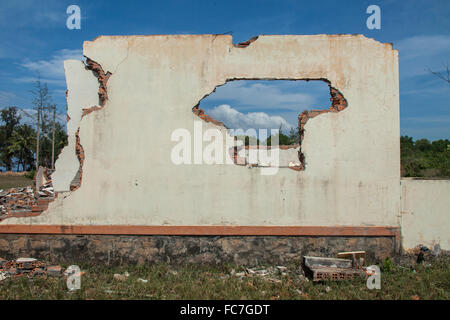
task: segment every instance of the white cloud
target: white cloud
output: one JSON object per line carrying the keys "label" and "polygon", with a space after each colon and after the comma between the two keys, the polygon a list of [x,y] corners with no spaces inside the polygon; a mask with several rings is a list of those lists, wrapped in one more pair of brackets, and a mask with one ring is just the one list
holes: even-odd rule
{"label": "white cloud", "polygon": [[450,51],[450,35],[433,35],[431,36],[415,36],[403,39],[397,42],[395,46],[399,51],[400,56],[403,60],[412,59],[417,57],[430,56]]}
{"label": "white cloud", "polygon": [[[74,59],[79,60],[84,60],[82,50],[63,49],[58,51],[51,56],[49,60],[42,60],[34,61],[26,60],[20,64],[23,67],[30,71],[34,74],[40,74],[42,81],[45,82],[56,85],[65,86],[64,73],[64,66],[63,64],[64,60]],[[23,77],[16,79],[16,82],[32,82],[37,79],[34,77]]]}
{"label": "white cloud", "polygon": [[[269,109],[274,110],[280,107],[284,109],[294,110],[300,112],[314,104],[316,100],[315,96],[311,94],[286,92],[282,91],[280,86],[277,85],[276,81],[272,81],[271,84],[253,83],[246,81],[232,81],[221,87],[217,88],[215,92],[206,98],[211,101],[220,100],[226,100],[235,102],[238,106],[256,106],[260,109]],[[285,87],[286,81],[283,81]],[[296,82],[292,82],[293,86]]]}
{"label": "white cloud", "polygon": [[403,39],[394,44],[394,47],[399,50],[400,72],[400,77],[410,77],[423,75],[429,73],[429,69],[436,71],[442,70],[444,64],[449,63],[450,49],[450,35],[431,35],[429,36],[415,36]]}
{"label": "white cloud", "polygon": [[224,104],[215,107],[207,113],[215,119],[224,123],[229,129],[241,129],[246,130],[250,128],[259,129],[279,129],[280,127],[284,131],[291,129],[292,127],[285,119],[280,116],[272,116],[262,112],[251,112],[244,114],[233,108],[229,105]]}

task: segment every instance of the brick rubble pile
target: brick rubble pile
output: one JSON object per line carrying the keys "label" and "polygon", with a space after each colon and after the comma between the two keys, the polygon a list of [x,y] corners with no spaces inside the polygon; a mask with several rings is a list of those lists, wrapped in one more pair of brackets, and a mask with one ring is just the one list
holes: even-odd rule
{"label": "brick rubble pile", "polygon": [[44,181],[37,191],[36,189],[30,186],[24,187],[17,187],[6,190],[0,190],[0,221],[9,217],[17,217],[21,212],[25,216],[31,212],[39,212],[45,210],[49,202],[54,199],[54,191],[51,180],[46,171],[45,174]]}
{"label": "brick rubble pile", "polygon": [[63,273],[63,269],[59,266],[48,266],[45,262],[38,260],[34,258],[20,258],[16,260],[7,260],[0,258],[0,281],[10,278],[12,279],[25,276],[29,278],[32,278],[36,276],[61,276]]}

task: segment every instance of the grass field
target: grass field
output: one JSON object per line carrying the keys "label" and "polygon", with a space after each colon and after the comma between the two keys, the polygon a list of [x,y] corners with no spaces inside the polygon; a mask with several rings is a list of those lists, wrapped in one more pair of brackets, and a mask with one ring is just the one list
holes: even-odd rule
{"label": "grass field", "polygon": [[[433,299],[450,299],[450,258],[446,257],[435,261],[408,267],[392,265],[389,271],[382,271],[380,290],[369,290],[364,280],[358,280],[335,282],[312,283],[300,275],[298,266],[290,265],[284,275],[279,274],[276,280],[263,277],[248,276],[240,277],[233,275],[232,268],[236,273],[245,270],[241,267],[226,266],[212,267],[195,265],[174,267],[163,264],[113,267],[101,266],[84,266],[80,264],[81,270],[85,272],[81,279],[81,289],[68,293],[64,277],[56,278],[50,277],[6,279],[0,283],[0,299],[268,299],[398,299],[414,300]],[[113,277],[115,273],[123,274],[128,271],[129,277],[124,280],[118,280]],[[148,281],[145,283],[137,279],[140,278]]]}
{"label": "grass field", "polygon": [[27,178],[23,176],[18,176],[0,175],[0,190],[2,189],[4,190],[16,187],[21,187],[30,186],[33,184],[33,180]]}

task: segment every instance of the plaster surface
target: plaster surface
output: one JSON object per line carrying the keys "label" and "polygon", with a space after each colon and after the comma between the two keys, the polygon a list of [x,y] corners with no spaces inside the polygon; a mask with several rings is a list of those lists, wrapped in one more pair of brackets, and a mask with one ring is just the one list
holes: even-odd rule
{"label": "plaster surface", "polygon": [[402,237],[403,247],[409,249],[413,248],[417,245],[421,244],[433,250],[435,245],[439,245],[442,250],[450,250],[450,180],[436,180],[408,179],[404,178],[401,180],[402,192],[402,206],[401,217]]}
{"label": "plaster surface", "polygon": [[[400,178],[398,52],[389,44],[383,44],[360,35],[260,36],[246,47],[234,46],[230,35],[157,35],[153,36],[104,36],[84,43],[84,55],[102,66],[103,70],[111,73],[107,84],[108,98],[104,107],[80,118],[80,110],[98,104],[98,83],[91,71],[78,68],[75,62],[66,62],[70,119],[69,145],[56,162],[55,189],[65,191],[75,169],[73,130],[79,125],[79,139],[84,151],[83,177],[81,187],[75,191],[61,193],[39,217],[6,219],[5,224],[86,225],[187,225],[372,226],[399,226]],[[218,86],[236,79],[326,80],[344,96],[348,104],[347,108],[339,112],[321,114],[306,123],[302,145],[306,166],[302,172],[280,167],[275,175],[261,175],[262,168],[249,168],[232,164],[208,164],[177,165],[171,162],[171,150],[178,143],[171,140],[171,134],[180,127],[194,133],[194,123],[200,119],[191,110],[196,104]],[[203,122],[203,129],[218,128],[215,124]]]}
{"label": "plaster surface", "polygon": [[67,102],[67,113],[68,119],[67,123],[68,145],[62,151],[55,163],[55,172],[52,176],[53,187],[56,192],[70,191],[70,185],[79,169],[80,163],[75,152],[76,138],[76,133],[79,127],[83,112],[82,108],[87,108],[98,105],[98,85],[96,77],[90,71],[85,69],[85,65],[82,61],[74,60],[65,60],[64,67],[66,76],[67,90],[66,96]]}

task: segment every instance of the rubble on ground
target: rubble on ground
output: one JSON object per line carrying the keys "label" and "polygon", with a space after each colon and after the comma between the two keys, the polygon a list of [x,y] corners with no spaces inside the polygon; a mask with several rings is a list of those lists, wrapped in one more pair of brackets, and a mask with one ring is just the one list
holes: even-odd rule
{"label": "rubble on ground", "polygon": [[5,214],[11,210],[30,210],[35,201],[35,197],[34,192],[31,186],[26,187],[18,188],[12,188],[8,190],[0,192],[0,213]]}
{"label": "rubble on ground", "polygon": [[54,266],[48,265],[44,262],[33,258],[21,258],[14,260],[7,260],[0,258],[0,281],[7,280],[5,279],[11,278],[13,279],[26,276],[26,277],[31,278],[38,276],[61,276],[63,269],[59,266]]}
{"label": "rubble on ground", "polygon": [[248,278],[248,277],[261,278],[274,283],[280,283],[282,278],[285,277],[292,276],[299,277],[304,280],[308,281],[308,279],[304,277],[304,275],[301,269],[298,269],[294,271],[290,270],[284,266],[274,266],[276,267],[270,266],[272,267],[262,268],[255,267],[251,268],[245,268],[245,270],[240,272],[236,272],[233,268],[230,273],[231,274],[227,274],[221,277],[224,278],[229,278],[230,276],[237,277],[241,279]]}
{"label": "rubble on ground", "polygon": [[37,215],[44,211],[47,207],[49,202],[54,199],[55,195],[50,177],[51,171],[48,169],[40,167],[34,179],[35,181],[35,187],[29,186],[12,188],[8,190],[2,190],[0,193],[0,221],[10,217],[17,217]]}
{"label": "rubble on ground", "polygon": [[113,275],[113,278],[116,280],[123,281],[127,280],[128,276],[129,278],[129,274],[130,273],[126,272],[123,274],[117,274],[117,273]]}
{"label": "rubble on ground", "polygon": [[442,250],[439,244],[436,244],[432,246],[428,247],[421,244],[411,249],[405,250],[399,258],[399,263],[403,266],[411,267],[418,263],[422,263],[424,262],[429,263],[433,263],[437,259],[439,259],[444,256],[450,256],[450,251]]}
{"label": "rubble on ground", "polygon": [[342,252],[337,254],[338,258],[330,258],[306,256],[303,257],[303,266],[306,275],[314,281],[331,280],[335,281],[344,280],[349,280],[357,278],[366,278],[376,272],[370,268],[364,267],[366,251],[353,251],[351,252]]}

